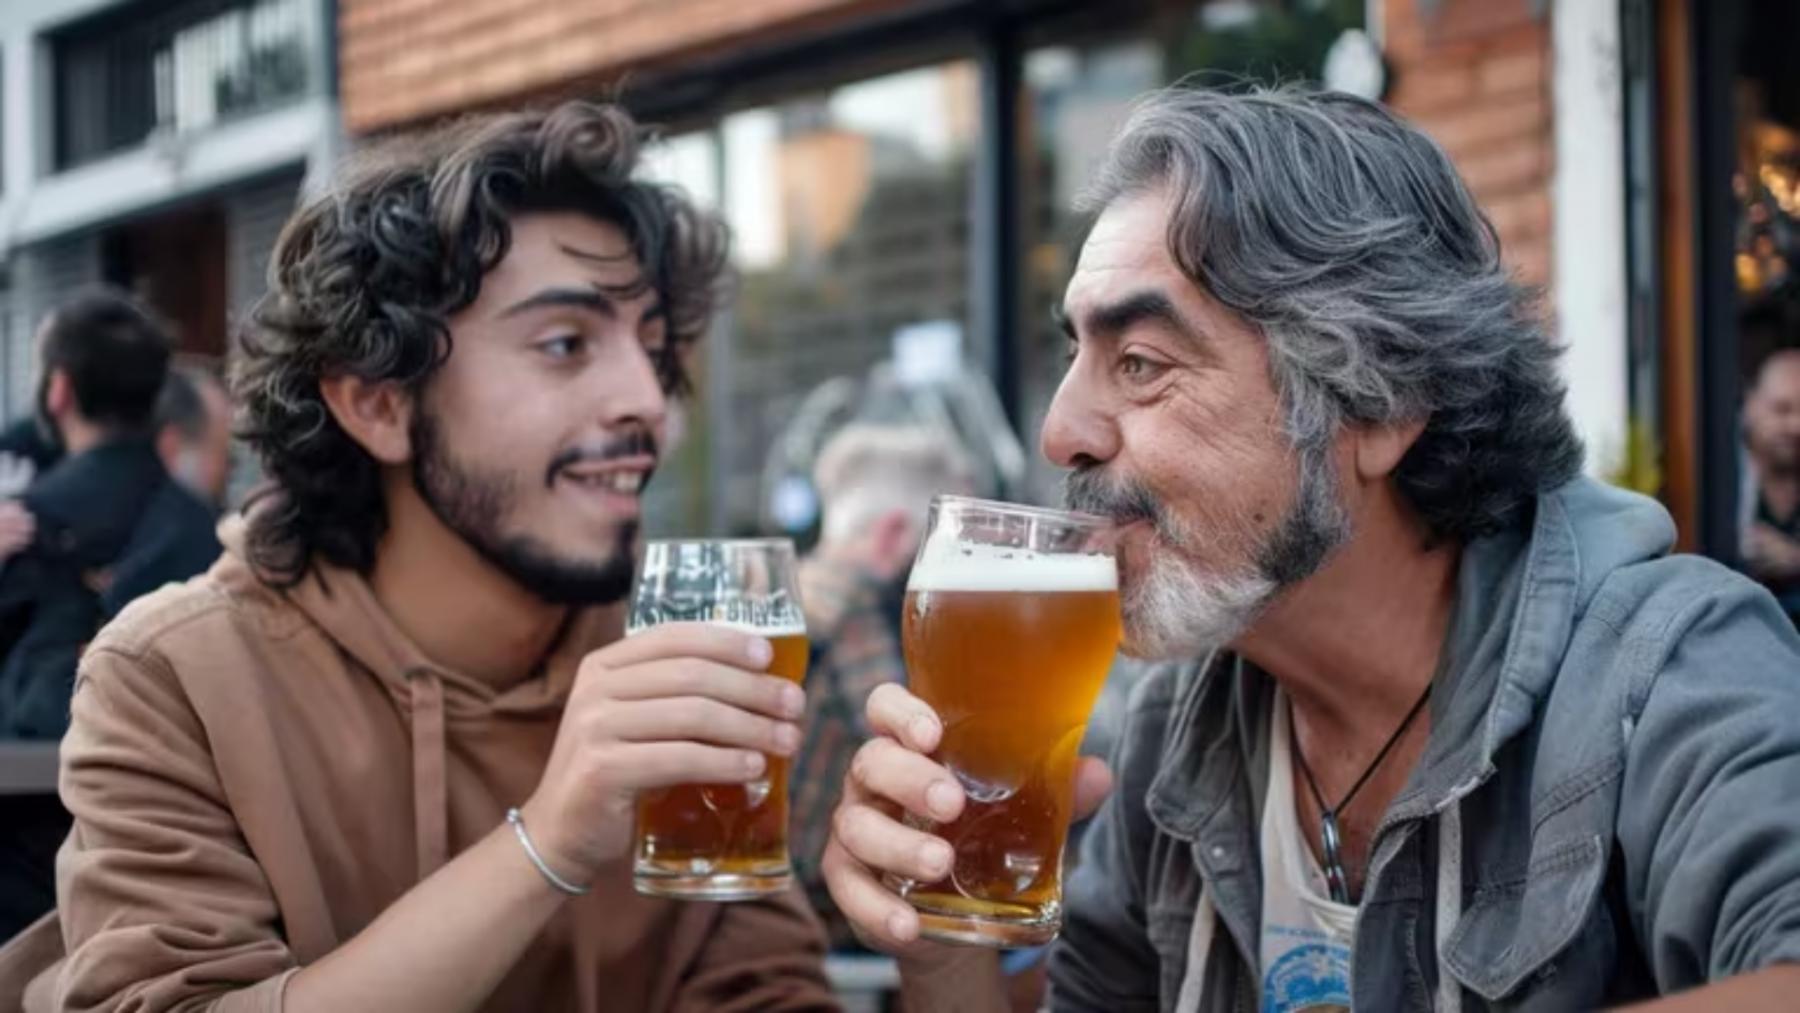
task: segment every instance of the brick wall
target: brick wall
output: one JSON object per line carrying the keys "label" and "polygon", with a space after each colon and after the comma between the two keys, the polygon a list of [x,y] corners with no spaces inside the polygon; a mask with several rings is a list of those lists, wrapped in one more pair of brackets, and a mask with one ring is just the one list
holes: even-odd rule
{"label": "brick wall", "polygon": [[609,84],[627,67],[637,72],[716,51],[816,31],[887,8],[904,6],[903,0],[449,0],[339,0],[340,87],[346,125],[352,133],[363,133],[459,110]]}
{"label": "brick wall", "polygon": [[1389,103],[1426,129],[1448,152],[1499,232],[1506,261],[1528,282],[1548,285],[1551,268],[1553,141],[1549,17],[1534,0],[1384,0],[1386,46],[1394,77]]}

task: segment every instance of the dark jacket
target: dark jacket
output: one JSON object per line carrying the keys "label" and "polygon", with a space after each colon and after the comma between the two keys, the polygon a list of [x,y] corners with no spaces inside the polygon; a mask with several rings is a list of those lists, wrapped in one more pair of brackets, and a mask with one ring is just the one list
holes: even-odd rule
{"label": "dark jacket", "polygon": [[[1476,541],[1465,549],[1446,665],[1431,699],[1431,736],[1419,763],[1377,829],[1358,916],[1351,982],[1357,1010],[1575,1010],[1666,993],[1800,958],[1800,639],[1762,588],[1712,562],[1669,554],[1675,531],[1665,512],[1648,500],[1582,480],[1540,497],[1532,529]],[[1253,1011],[1261,1006],[1258,954],[1262,882],[1257,834],[1268,769],[1271,680],[1223,654],[1211,664],[1163,671],[1141,684],[1116,762],[1120,784],[1091,829],[1069,888],[1066,922],[1051,963],[1053,1010],[1117,1013]]]}
{"label": "dark jacket", "polygon": [[6,564],[0,583],[0,738],[56,738],[66,729],[76,660],[98,629],[131,600],[166,583],[185,580],[203,572],[220,553],[212,511],[168,476],[152,445],[144,439],[120,439],[64,459],[40,477],[21,499],[38,523],[34,543]]}

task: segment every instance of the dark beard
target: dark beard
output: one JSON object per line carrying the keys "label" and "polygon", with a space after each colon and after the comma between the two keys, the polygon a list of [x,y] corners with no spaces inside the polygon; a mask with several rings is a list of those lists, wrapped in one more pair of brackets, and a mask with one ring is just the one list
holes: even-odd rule
{"label": "dark beard", "polygon": [[633,552],[637,522],[620,525],[617,542],[604,561],[593,563],[560,559],[537,539],[525,534],[508,535],[499,529],[515,494],[515,484],[509,477],[479,474],[456,463],[444,447],[432,414],[421,410],[412,427],[413,456],[412,479],[419,494],[438,519],[496,568],[537,598],[554,605],[575,606],[607,604],[623,600],[631,591],[635,566]]}

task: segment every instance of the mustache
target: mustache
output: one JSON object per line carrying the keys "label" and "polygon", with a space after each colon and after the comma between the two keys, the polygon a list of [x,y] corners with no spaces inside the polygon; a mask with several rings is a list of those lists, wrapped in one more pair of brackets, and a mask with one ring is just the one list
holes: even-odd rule
{"label": "mustache", "polygon": [[1160,503],[1146,486],[1130,478],[1111,480],[1096,466],[1089,466],[1072,471],[1064,480],[1064,503],[1068,509],[1107,518],[1121,525],[1139,521],[1147,521],[1162,529],[1165,521]]}
{"label": "mustache", "polygon": [[652,461],[651,473],[646,476],[646,484],[654,472],[659,456],[659,450],[654,435],[647,429],[633,429],[598,443],[583,443],[568,447],[558,452],[547,467],[545,481],[547,486],[553,483],[558,474],[570,467],[583,463],[599,463],[633,457],[649,457]]}

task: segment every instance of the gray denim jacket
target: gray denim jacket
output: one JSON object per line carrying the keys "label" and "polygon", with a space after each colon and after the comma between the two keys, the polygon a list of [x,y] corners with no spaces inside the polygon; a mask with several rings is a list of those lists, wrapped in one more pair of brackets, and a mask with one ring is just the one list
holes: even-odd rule
{"label": "gray denim jacket", "polygon": [[[1418,766],[1377,829],[1358,922],[1351,983],[1358,1010],[1576,1010],[1671,991],[1800,958],[1800,639],[1765,590],[1713,562],[1670,554],[1674,526],[1656,503],[1582,479],[1540,498],[1530,530],[1481,540],[1466,547],[1445,666],[1432,701],[1432,733]],[[1256,829],[1266,779],[1271,682],[1224,655],[1206,664],[1160,669],[1139,685],[1114,763],[1119,786],[1088,832],[1068,888],[1064,932],[1051,957],[1052,1009],[1131,1013],[1175,1010],[1194,947],[1201,953],[1197,1010],[1252,1012],[1262,1007],[1257,962],[1262,892]],[[1203,885],[1217,922],[1195,930]]]}

